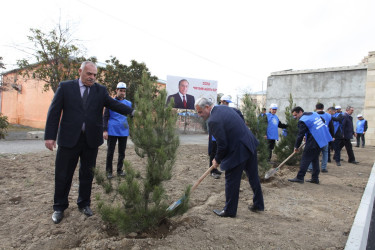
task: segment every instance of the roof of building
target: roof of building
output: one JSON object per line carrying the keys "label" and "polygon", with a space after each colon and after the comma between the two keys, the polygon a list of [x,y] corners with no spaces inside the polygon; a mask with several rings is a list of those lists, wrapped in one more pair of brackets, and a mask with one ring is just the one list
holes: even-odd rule
{"label": "roof of building", "polygon": [[157,81],[156,79],[157,83],[166,85],[167,83],[167,81],[162,79],[157,79]]}
{"label": "roof of building", "polygon": [[300,70],[296,70],[290,69],[271,73],[271,76],[282,75],[304,74],[311,73],[319,73],[328,72],[341,71],[360,70],[367,70],[367,65],[356,65],[354,66],[350,66],[334,67],[328,68],[312,69]]}

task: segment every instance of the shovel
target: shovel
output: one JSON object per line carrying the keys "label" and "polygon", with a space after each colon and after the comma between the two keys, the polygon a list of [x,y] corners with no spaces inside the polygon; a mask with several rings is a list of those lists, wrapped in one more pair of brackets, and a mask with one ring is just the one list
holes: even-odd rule
{"label": "shovel", "polygon": [[[269,170],[265,175],[265,179],[268,179],[276,173],[291,157],[293,157],[296,152],[294,150],[293,153],[282,162],[277,168]],[[305,142],[304,142],[300,145],[299,149],[301,149],[305,144]]]}
{"label": "shovel", "polygon": [[[197,187],[203,180],[214,168],[214,166],[211,166],[196,182],[191,189],[190,193],[194,191]],[[182,197],[177,201],[170,205],[167,209],[167,211],[171,211],[178,207],[186,198],[185,194],[183,197]]]}

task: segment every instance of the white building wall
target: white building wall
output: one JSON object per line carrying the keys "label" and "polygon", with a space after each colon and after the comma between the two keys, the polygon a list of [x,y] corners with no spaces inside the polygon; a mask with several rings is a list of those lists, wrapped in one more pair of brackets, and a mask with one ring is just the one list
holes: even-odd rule
{"label": "white building wall", "polygon": [[285,122],[285,109],[289,104],[289,97],[292,93],[293,101],[297,106],[301,106],[306,111],[313,111],[317,102],[323,103],[326,108],[335,105],[340,105],[344,110],[349,105],[354,107],[354,112],[353,117],[360,113],[363,113],[364,109],[365,92],[367,72],[367,66],[356,66],[311,70],[295,71],[288,71],[274,72],[268,77],[267,86],[267,108],[272,103],[276,103],[279,107],[277,114],[282,122]]}

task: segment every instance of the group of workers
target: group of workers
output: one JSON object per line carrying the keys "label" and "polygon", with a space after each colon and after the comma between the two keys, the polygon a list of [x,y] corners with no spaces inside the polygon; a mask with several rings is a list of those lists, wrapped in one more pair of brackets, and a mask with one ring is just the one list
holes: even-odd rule
{"label": "group of workers", "polygon": [[[69,206],[68,196],[76,166],[79,160],[79,187],[77,203],[79,211],[88,216],[93,216],[90,206],[93,175],[99,147],[106,138],[108,142],[106,167],[107,179],[113,178],[112,164],[115,147],[118,140],[118,149],[117,176],[124,176],[123,163],[129,130],[126,115],[133,116],[135,111],[130,101],[126,100],[126,83],[118,82],[115,98],[110,97],[105,87],[96,82],[97,67],[93,62],[87,61],[82,63],[78,71],[80,75],[79,79],[61,82],[57,89],[48,111],[45,132],[45,147],[52,151],[58,145],[55,163],[55,182],[54,199],[52,219],[55,224],[60,223],[64,217],[64,212]],[[200,117],[207,121],[210,141],[210,166],[214,166],[214,170],[211,174],[215,178],[220,178],[221,172],[218,168],[225,172],[225,207],[213,210],[215,214],[221,217],[235,217],[237,213],[240,185],[243,171],[246,173],[250,186],[253,192],[253,203],[248,206],[249,210],[253,212],[263,211],[265,207],[258,171],[257,148],[259,142],[245,123],[242,113],[238,110],[228,106],[231,101],[229,96],[222,96],[220,105],[216,105],[210,100],[206,98],[201,98],[196,101],[194,107]],[[299,130],[295,146],[296,152],[306,134],[306,144],[301,163],[300,170],[295,178],[288,181],[303,183],[308,166],[312,162],[312,178],[308,181],[319,184],[319,154],[324,147],[323,153],[329,151],[327,145],[331,142],[335,151],[334,157],[336,164],[340,166],[340,150],[344,145],[347,150],[350,163],[357,164],[351,146],[350,140],[353,135],[357,135],[357,146],[365,146],[364,135],[367,129],[367,122],[359,114],[357,125],[357,133],[354,133],[351,115],[353,111],[352,107],[347,108],[346,113],[341,114],[339,106],[329,115],[317,107],[317,112],[306,112],[300,107],[295,107],[291,113],[299,120],[298,125]],[[278,138],[278,128],[287,128],[287,124],[281,123],[276,115],[277,105],[272,103],[269,113],[264,113],[268,124],[266,137],[269,144],[269,161],[272,156],[272,151]],[[333,135],[328,128],[333,126]]]}
{"label": "group of workers", "polygon": [[[319,172],[328,172],[326,163],[331,161],[329,152],[334,151],[334,159],[337,166],[341,166],[341,149],[345,146],[348,156],[348,162],[354,164],[360,163],[355,158],[351,141],[354,135],[357,139],[356,147],[359,147],[362,140],[362,147],[365,147],[365,134],[367,130],[367,122],[360,113],[357,117],[356,132],[354,129],[352,115],[355,108],[348,106],[344,114],[341,110],[341,106],[329,107],[325,112],[323,103],[318,103],[315,108],[316,112],[305,112],[299,105],[292,110],[292,115],[298,119],[298,135],[294,147],[294,151],[298,152],[303,140],[306,142],[300,165],[300,169],[296,177],[288,181],[293,182],[304,183],[304,178],[307,171],[312,172],[312,178],[305,181],[313,183],[319,184]],[[267,133],[266,137],[268,141],[270,154],[269,159],[270,161],[275,142],[274,140],[278,140],[278,128],[287,128],[288,124],[282,124],[279,120],[276,114],[277,104],[271,104],[269,113],[260,114],[267,117]],[[322,152],[321,170],[319,166],[319,156]]]}

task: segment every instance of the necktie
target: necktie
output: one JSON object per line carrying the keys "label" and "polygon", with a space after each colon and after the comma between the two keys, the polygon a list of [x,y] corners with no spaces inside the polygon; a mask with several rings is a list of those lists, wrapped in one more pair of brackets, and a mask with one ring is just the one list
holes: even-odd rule
{"label": "necktie", "polygon": [[[85,110],[86,108],[86,104],[89,92],[88,89],[89,91],[89,87],[85,86],[85,90],[82,96],[83,106]],[[84,133],[85,129],[85,121],[82,126],[82,130]]]}
{"label": "necktie", "polygon": [[82,97],[84,107],[86,104],[86,103],[88,96],[88,89],[90,89],[86,86],[85,85],[85,90]]}
{"label": "necktie", "polygon": [[183,98],[183,104],[184,108],[187,108],[187,103],[184,95]]}

